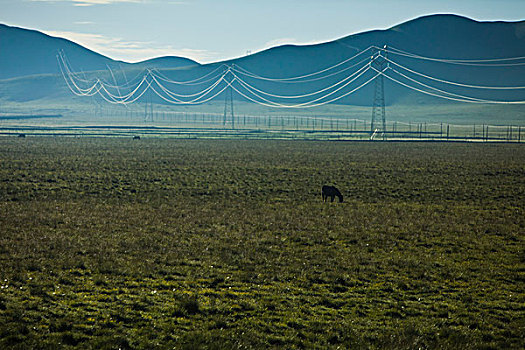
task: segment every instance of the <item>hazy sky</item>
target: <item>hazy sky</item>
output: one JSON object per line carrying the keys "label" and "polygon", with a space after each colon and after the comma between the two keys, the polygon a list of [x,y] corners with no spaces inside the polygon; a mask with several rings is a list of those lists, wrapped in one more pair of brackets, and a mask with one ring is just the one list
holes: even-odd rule
{"label": "hazy sky", "polygon": [[132,62],[158,56],[175,55],[191,58],[203,63],[241,56],[249,51],[254,52],[284,43],[304,44],[321,42],[372,29],[384,29],[413,18],[434,13],[452,13],[469,17],[478,20],[498,20],[513,21],[525,19],[525,0],[317,0],[243,0],[36,0],[0,0],[0,23],[43,31],[51,35],[65,37],[110,57]]}

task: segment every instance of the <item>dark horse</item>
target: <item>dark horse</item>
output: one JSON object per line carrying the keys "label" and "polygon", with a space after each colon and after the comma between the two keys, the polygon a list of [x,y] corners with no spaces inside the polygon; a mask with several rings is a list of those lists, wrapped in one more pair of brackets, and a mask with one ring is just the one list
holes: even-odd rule
{"label": "dark horse", "polygon": [[329,197],[331,198],[331,202],[333,202],[336,195],[339,199],[339,202],[343,202],[343,197],[341,193],[336,187],[332,186],[326,186],[326,185],[322,187],[322,196],[324,203]]}

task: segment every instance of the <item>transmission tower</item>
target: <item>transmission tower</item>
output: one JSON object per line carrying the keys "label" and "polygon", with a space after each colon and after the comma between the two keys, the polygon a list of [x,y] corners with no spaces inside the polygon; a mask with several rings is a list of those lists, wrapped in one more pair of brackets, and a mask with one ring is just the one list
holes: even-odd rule
{"label": "transmission tower", "polygon": [[[92,96],[91,97],[91,101],[93,105],[93,115],[96,117],[101,117],[103,113],[102,112],[102,105],[98,102],[97,101],[95,95],[94,95]],[[87,81],[88,79],[84,71],[81,68],[81,72],[85,80]]]}
{"label": "transmission tower", "polygon": [[[373,139],[377,134],[381,134],[384,141],[386,138],[386,110],[385,106],[384,83],[383,75],[381,73],[375,80],[375,87],[373,104],[372,109],[372,116],[371,123],[370,138]],[[388,67],[387,54],[387,46],[385,45],[371,62],[373,68],[381,72]]]}
{"label": "transmission tower", "polygon": [[223,125],[225,128],[228,121],[229,117],[231,121],[231,126],[233,130],[235,127],[234,107],[233,106],[233,93],[231,85],[227,88],[227,90],[225,96],[224,112]]}
{"label": "transmission tower", "polygon": [[153,111],[152,94],[150,90],[148,89],[145,93],[145,105],[144,122],[148,122],[149,121],[154,122]]}

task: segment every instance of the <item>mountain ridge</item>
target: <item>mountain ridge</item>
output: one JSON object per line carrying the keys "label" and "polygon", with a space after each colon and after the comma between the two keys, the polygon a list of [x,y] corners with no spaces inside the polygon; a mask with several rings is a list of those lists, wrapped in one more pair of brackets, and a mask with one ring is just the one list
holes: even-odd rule
{"label": "mountain ridge", "polygon": [[0,24],[0,68],[0,79],[4,79],[39,74],[55,74],[59,73],[56,56],[59,50],[65,51],[70,61],[79,69],[84,71],[105,70],[108,66],[147,67],[156,62],[163,68],[168,61],[170,67],[180,67],[198,65],[198,63],[188,58],[172,56],[162,56],[139,62],[131,63],[119,60],[115,60],[68,39],[52,36],[37,30],[17,27],[4,24]]}
{"label": "mountain ridge", "polygon": [[[352,34],[344,37],[323,43],[304,45],[283,45],[267,49],[247,56],[201,65],[193,61],[178,57],[159,57],[134,64],[120,63],[128,69],[134,69],[140,74],[140,69],[159,68],[173,80],[186,81],[201,77],[222,65],[236,65],[256,74],[271,77],[291,77],[324,69],[343,61],[372,45],[382,47],[386,45],[424,56],[439,58],[472,59],[525,56],[525,21],[508,22],[502,21],[478,21],[458,15],[440,14],[419,17],[388,28]],[[396,55],[395,60],[416,70],[420,70],[445,79],[468,82],[481,85],[506,86],[523,85],[523,69],[519,67],[512,67],[502,72],[495,69],[470,67],[447,67]],[[331,84],[341,78],[335,77],[326,81],[282,86],[275,86],[271,82],[257,81],[259,88],[284,95],[302,94],[322,88],[322,83]],[[17,89],[11,89],[6,85],[0,92],[0,97],[15,99],[28,99],[27,91],[36,90],[31,88],[31,77],[11,81]],[[387,80],[385,84],[387,104],[413,100],[414,93]],[[373,84],[369,84],[356,93],[337,102],[344,104],[369,105],[373,94]],[[88,49],[98,60],[93,66],[94,70],[107,71],[108,62],[117,62]],[[76,70],[87,70],[82,59],[69,50],[66,54]],[[50,90],[49,96],[72,96],[63,82],[59,92]],[[509,92],[508,98],[525,100],[522,91]],[[195,92],[191,87],[180,87],[180,93],[190,94]],[[60,80],[49,77],[49,86],[60,86]],[[40,90],[45,84],[45,77],[38,78]],[[479,98],[491,97],[481,90]],[[455,93],[463,94],[466,90],[458,88]],[[183,69],[174,62],[185,62]],[[235,92],[234,99],[244,99]],[[418,104],[426,99],[417,97]],[[45,93],[39,93],[39,98],[45,98]],[[163,103],[159,98],[153,102]],[[244,77],[249,83],[250,77]]]}

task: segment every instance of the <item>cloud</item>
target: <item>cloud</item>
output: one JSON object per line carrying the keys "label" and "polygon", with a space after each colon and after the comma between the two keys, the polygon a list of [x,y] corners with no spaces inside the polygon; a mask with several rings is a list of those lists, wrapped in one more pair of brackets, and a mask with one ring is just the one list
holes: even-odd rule
{"label": "cloud", "polygon": [[119,3],[142,3],[145,1],[143,0],[29,0],[27,1],[36,2],[41,2],[56,3],[63,2],[61,3],[67,2],[71,3],[75,6],[86,6],[101,5],[105,5]]}
{"label": "cloud", "polygon": [[[148,3],[152,3],[157,0],[23,0],[25,1],[36,2],[59,3],[70,3],[74,6],[83,7],[87,6],[100,5],[106,5],[122,3],[142,3],[140,4]],[[190,3],[186,1],[169,1],[168,4],[177,5],[186,5]]]}
{"label": "cloud", "polygon": [[100,5],[104,5],[118,3],[138,3],[142,1],[138,0],[72,0],[70,1],[74,3],[74,6],[85,6]]}
{"label": "cloud", "polygon": [[211,51],[188,48],[175,48],[170,45],[159,45],[153,42],[127,41],[120,38],[109,37],[98,34],[83,33],[66,31],[44,31],[49,35],[68,39],[97,52],[117,60],[123,60],[127,62],[136,62],[161,56],[177,56],[189,58],[201,62],[208,62],[213,61],[217,53]]}

